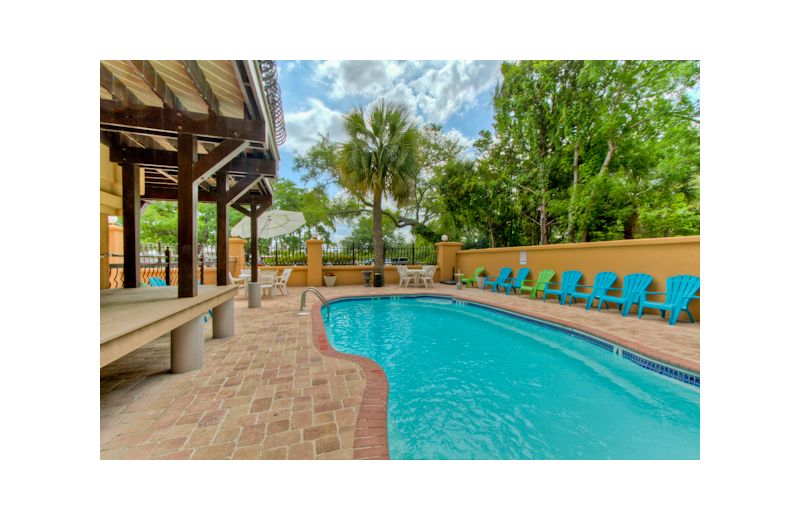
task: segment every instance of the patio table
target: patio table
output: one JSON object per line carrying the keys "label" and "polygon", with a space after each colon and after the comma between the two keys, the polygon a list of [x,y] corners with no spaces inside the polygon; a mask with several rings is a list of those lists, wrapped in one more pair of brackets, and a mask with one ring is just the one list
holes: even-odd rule
{"label": "patio table", "polygon": [[413,276],[414,280],[414,287],[418,289],[418,283],[420,275],[424,272],[424,268],[420,268],[422,269],[407,269],[407,273]]}

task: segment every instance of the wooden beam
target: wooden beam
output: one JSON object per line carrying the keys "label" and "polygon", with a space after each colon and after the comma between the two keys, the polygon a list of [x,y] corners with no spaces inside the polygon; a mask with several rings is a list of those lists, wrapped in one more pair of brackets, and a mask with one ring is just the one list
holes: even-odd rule
{"label": "wooden beam", "polygon": [[228,237],[229,206],[227,200],[228,174],[224,167],[216,172],[217,188],[217,204],[216,208],[217,224],[217,285],[225,286],[229,284],[228,269],[229,246]]}
{"label": "wooden beam", "polygon": [[135,288],[140,286],[140,213],[141,209],[140,190],[140,169],[138,165],[132,164],[124,164],[122,170],[123,198],[123,248],[124,256],[123,260],[124,276],[123,288]]}
{"label": "wooden beam", "polygon": [[160,169],[156,168],[156,172],[157,172],[168,179],[176,184],[178,183],[178,181],[177,177],[166,172],[162,169]]}
{"label": "wooden beam", "polygon": [[250,210],[241,204],[237,204],[235,203],[230,206],[235,209],[236,209],[240,212],[249,217],[251,216]]}
{"label": "wooden beam", "polygon": [[153,132],[157,135],[170,136],[179,133],[189,133],[198,136],[227,139],[229,138],[246,140],[266,146],[266,123],[256,121],[225,117],[216,115],[182,112],[166,107],[162,108],[142,105],[135,107],[119,102],[100,99],[100,120],[104,130],[115,131],[133,131],[147,134]]}
{"label": "wooden beam", "polygon": [[[178,201],[178,186],[172,186],[174,187],[146,185],[144,194],[140,198],[147,200]],[[272,196],[266,195],[245,194],[238,199],[236,203],[243,204],[272,205]],[[198,190],[197,199],[199,203],[216,203],[217,199],[216,190],[212,191],[208,191]],[[236,207],[233,203],[231,206]]]}
{"label": "wooden beam", "polygon": [[[148,149],[141,149],[129,147],[115,147],[110,149],[110,161],[118,163],[134,163],[159,168],[175,168],[178,164],[178,156],[176,152]],[[231,160],[228,164],[227,172],[235,174],[252,174],[264,176],[270,178],[277,178],[277,163],[272,160],[238,157]]]}
{"label": "wooden beam", "polygon": [[198,188],[193,179],[193,166],[197,159],[196,136],[190,134],[180,133],[178,137],[178,237],[178,298],[197,296],[197,210]]}
{"label": "wooden beam", "polygon": [[171,90],[163,79],[150,63],[148,60],[127,60],[127,63],[136,71],[139,76],[162,101],[167,106],[176,110],[184,110],[184,107],[177,96]]}
{"label": "wooden beam", "polygon": [[253,174],[249,174],[238,181],[230,190],[227,199],[226,204],[230,205],[239,200],[243,196],[244,196],[249,189],[261,179],[260,175]]}
{"label": "wooden beam", "polygon": [[212,90],[196,60],[178,60],[181,65],[189,77],[195,88],[208,107],[209,114],[220,115],[219,106],[219,102]]}
{"label": "wooden beam", "polygon": [[243,141],[232,139],[227,139],[222,143],[200,159],[194,166],[194,182],[198,183],[213,175],[222,167],[226,165],[236,156],[249,147],[249,141]]}

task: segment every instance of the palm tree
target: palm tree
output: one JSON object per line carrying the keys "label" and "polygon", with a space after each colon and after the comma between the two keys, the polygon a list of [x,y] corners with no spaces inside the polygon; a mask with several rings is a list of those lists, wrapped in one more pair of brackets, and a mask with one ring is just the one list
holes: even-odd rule
{"label": "palm tree", "polygon": [[412,194],[413,182],[419,171],[418,145],[419,137],[418,125],[409,121],[408,110],[402,105],[380,100],[369,111],[367,120],[363,107],[353,108],[342,118],[346,140],[339,150],[339,161],[340,183],[365,204],[372,207],[373,224],[374,272],[382,277],[384,260],[382,226],[382,201],[384,197],[393,199],[398,203],[406,202]]}

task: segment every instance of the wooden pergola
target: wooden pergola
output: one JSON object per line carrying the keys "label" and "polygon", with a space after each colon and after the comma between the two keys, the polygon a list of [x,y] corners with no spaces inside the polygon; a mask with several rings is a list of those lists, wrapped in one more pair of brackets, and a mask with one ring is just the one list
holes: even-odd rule
{"label": "wooden pergola", "polygon": [[[227,285],[228,240],[227,225],[230,206],[256,219],[272,205],[272,188],[269,180],[277,177],[278,154],[272,115],[266,102],[257,62],[239,60],[206,62],[190,61],[109,60],[100,62],[100,119],[101,141],[111,149],[110,160],[123,166],[124,273],[124,288],[139,287],[139,223],[143,202],[158,200],[178,201],[178,297],[191,297],[197,295],[197,250],[197,202],[217,203],[217,285]],[[144,194],[140,195],[140,173],[143,169]],[[257,271],[253,270],[253,282],[257,280]]]}
{"label": "wooden pergola", "polygon": [[[122,205],[124,249],[124,290],[140,288],[140,214],[150,201],[160,200],[177,201],[178,225],[178,298],[198,297],[197,268],[197,202],[215,203],[217,208],[217,286],[229,286],[228,222],[230,206],[251,217],[253,242],[257,240],[256,218],[273,205],[271,179],[277,178],[278,154],[273,110],[263,88],[260,62],[248,60],[213,61],[173,60],[101,60],[100,65],[100,139],[110,150],[110,160],[122,166]],[[251,248],[252,265],[257,265],[256,248]],[[257,282],[258,270],[252,269],[252,281]]]}

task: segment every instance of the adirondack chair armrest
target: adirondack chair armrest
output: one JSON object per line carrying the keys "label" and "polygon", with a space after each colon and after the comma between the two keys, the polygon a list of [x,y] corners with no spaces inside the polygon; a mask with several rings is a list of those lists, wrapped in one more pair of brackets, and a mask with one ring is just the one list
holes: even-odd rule
{"label": "adirondack chair armrest", "polygon": [[576,287],[583,287],[590,288],[595,286],[592,285],[582,285],[576,284],[575,288]]}
{"label": "adirondack chair armrest", "polygon": [[645,294],[660,295],[665,295],[668,293],[653,292],[645,291],[641,291],[642,296],[643,295]]}
{"label": "adirondack chair armrest", "polygon": [[624,290],[621,288],[608,288],[607,291],[614,291],[621,292]]}
{"label": "adirondack chair armrest", "polygon": [[700,297],[698,296],[691,296],[686,298],[690,299],[700,299]]}
{"label": "adirondack chair armrest", "polygon": [[546,282],[546,284],[547,286],[552,285],[560,285],[563,283],[559,282]]}
{"label": "adirondack chair armrest", "polygon": [[499,278],[497,277],[492,277],[488,276],[486,277],[488,282],[489,280],[493,279],[497,280]]}

